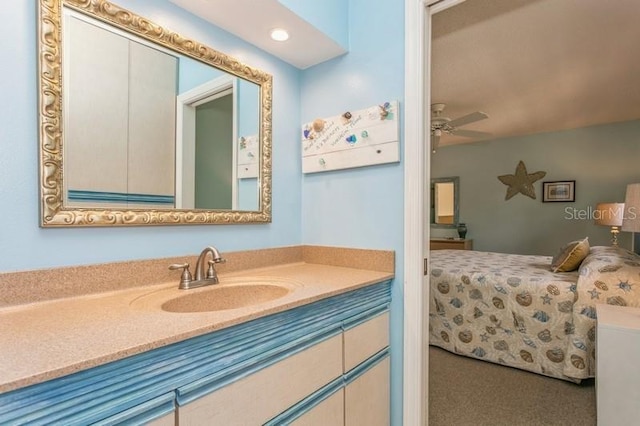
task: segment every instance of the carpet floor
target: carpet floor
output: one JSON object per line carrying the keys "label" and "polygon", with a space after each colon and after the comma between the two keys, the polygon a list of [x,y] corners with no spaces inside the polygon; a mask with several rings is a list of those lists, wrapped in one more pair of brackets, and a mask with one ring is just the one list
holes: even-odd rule
{"label": "carpet floor", "polygon": [[583,426],[596,425],[596,400],[594,379],[584,380],[580,385],[504,366],[453,354],[440,348],[429,346],[429,426],[500,425],[510,426],[527,425],[578,425]]}

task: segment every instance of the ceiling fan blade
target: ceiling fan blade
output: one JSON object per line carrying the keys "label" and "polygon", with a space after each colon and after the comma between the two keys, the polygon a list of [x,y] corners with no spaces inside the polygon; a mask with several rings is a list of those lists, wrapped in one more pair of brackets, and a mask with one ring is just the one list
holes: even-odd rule
{"label": "ceiling fan blade", "polygon": [[456,129],[450,133],[459,136],[467,137],[472,138],[478,138],[482,137],[491,136],[491,133],[478,131],[470,130]]}
{"label": "ceiling fan blade", "polygon": [[448,125],[452,127],[458,127],[462,126],[478,121],[488,118],[488,115],[479,111],[475,112],[449,121]]}

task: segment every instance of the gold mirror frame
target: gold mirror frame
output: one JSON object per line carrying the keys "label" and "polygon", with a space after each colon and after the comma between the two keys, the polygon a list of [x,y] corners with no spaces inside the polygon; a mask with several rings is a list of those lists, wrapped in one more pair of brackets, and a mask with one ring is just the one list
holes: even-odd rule
{"label": "gold mirror frame", "polygon": [[[39,151],[41,227],[122,226],[208,224],[261,223],[271,222],[272,126],[272,75],[241,63],[235,59],[193,40],[187,39],[127,10],[104,0],[40,0],[39,15]],[[128,210],[81,208],[65,208],[63,190],[64,162],[62,149],[64,141],[62,123],[63,118],[62,103],[62,5],[82,13],[170,49],[254,83],[260,87],[260,175],[258,179],[260,191],[259,210],[255,211],[155,209],[151,210],[135,209]]]}

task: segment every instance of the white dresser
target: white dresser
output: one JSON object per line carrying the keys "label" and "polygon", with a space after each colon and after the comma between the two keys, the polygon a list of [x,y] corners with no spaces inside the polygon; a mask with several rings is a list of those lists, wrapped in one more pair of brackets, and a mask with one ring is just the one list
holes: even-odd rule
{"label": "white dresser", "polygon": [[597,304],[597,348],[596,361],[597,424],[601,426],[632,425],[640,423],[640,308],[625,307],[602,304]]}

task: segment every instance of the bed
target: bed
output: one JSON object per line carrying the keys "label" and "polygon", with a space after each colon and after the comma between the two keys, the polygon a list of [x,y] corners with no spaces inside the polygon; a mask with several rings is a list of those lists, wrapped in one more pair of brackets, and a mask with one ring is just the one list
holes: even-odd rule
{"label": "bed", "polygon": [[640,306],[640,256],[621,248],[596,246],[586,250],[588,254],[581,262],[577,270],[570,272],[551,272],[551,257],[473,251],[441,250],[431,252],[430,306],[429,340],[431,344],[455,353],[575,382],[595,375],[595,304],[602,303],[624,306]]}

